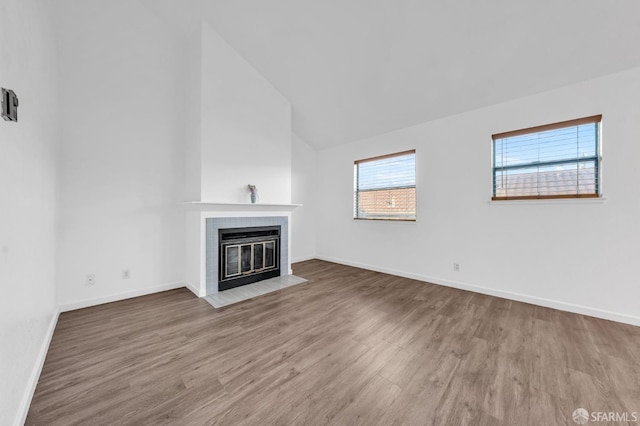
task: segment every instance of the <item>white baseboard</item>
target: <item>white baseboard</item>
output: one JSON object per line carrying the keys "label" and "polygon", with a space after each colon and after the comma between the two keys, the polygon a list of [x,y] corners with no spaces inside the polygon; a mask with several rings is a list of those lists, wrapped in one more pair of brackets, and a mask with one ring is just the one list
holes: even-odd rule
{"label": "white baseboard", "polygon": [[60,311],[65,312],[103,304],[151,294],[174,289],[186,287],[186,283],[183,281],[178,282],[169,283],[158,286],[124,292],[102,297],[87,299],[81,301],[60,305]]}
{"label": "white baseboard", "polygon": [[32,400],[44,365],[50,344],[57,324],[60,313],[60,309],[58,306],[53,315],[39,351],[37,359],[29,379],[27,388],[23,396],[15,421],[15,426],[21,426],[25,423]]}
{"label": "white baseboard", "polygon": [[303,256],[303,257],[292,259],[291,264],[310,260],[318,258],[315,256]]}
{"label": "white baseboard", "polygon": [[185,287],[188,289],[198,297],[205,297],[206,295],[206,291],[204,291],[196,287],[192,284],[189,282],[185,282]]}
{"label": "white baseboard", "polygon": [[632,325],[636,326],[640,326],[640,317],[636,316],[604,310],[592,307],[585,306],[518,293],[490,288],[418,274],[410,273],[387,268],[383,268],[367,264],[323,256],[317,256],[318,259],[345,265],[412,279],[488,295],[565,311]]}

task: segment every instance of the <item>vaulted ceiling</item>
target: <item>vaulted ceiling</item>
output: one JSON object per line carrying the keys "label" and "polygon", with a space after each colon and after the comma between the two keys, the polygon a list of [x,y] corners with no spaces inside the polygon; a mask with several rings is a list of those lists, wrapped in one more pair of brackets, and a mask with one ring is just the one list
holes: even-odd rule
{"label": "vaulted ceiling", "polygon": [[447,0],[139,0],[168,21],[184,28],[195,25],[197,19],[204,19],[293,104],[293,130],[302,138],[319,149],[367,137],[450,115],[582,81],[640,65],[640,3],[636,0]]}

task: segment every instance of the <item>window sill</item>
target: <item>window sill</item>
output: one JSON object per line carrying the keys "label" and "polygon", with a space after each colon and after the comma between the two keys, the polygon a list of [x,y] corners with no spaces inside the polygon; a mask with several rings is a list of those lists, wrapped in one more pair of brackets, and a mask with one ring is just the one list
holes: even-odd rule
{"label": "window sill", "polygon": [[487,204],[494,205],[520,205],[541,204],[545,205],[572,204],[603,204],[607,199],[603,197],[598,197],[596,198],[570,198],[548,199],[534,199],[512,200],[489,200]]}

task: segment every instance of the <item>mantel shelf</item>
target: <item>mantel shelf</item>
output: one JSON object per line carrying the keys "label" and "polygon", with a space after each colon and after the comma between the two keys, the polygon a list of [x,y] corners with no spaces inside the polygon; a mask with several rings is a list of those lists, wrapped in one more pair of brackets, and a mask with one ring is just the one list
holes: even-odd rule
{"label": "mantel shelf", "polygon": [[191,201],[187,202],[181,202],[178,204],[188,207],[192,207],[201,210],[211,210],[234,211],[257,211],[266,210],[291,211],[303,205],[301,204],[267,203],[224,203],[200,201]]}

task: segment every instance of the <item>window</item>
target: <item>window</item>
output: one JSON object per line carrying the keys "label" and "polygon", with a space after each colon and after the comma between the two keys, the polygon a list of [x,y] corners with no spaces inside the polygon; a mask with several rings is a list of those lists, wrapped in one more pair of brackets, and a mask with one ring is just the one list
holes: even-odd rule
{"label": "window", "polygon": [[599,197],[600,193],[600,166],[599,131],[602,115],[589,117],[493,135],[493,200],[528,199],[573,198]]}
{"label": "window", "polygon": [[415,150],[391,154],[362,160],[354,161],[354,219],[405,220],[414,221],[416,217],[416,195]]}

